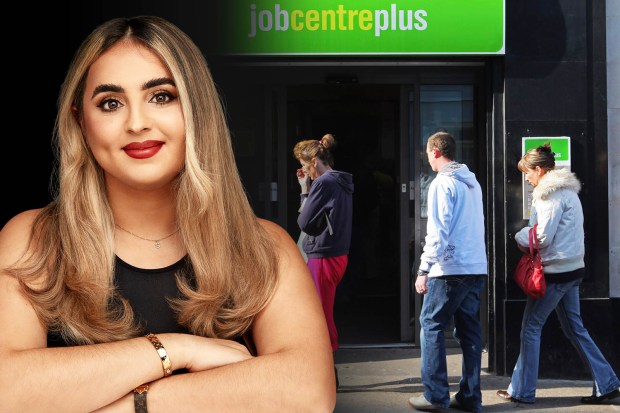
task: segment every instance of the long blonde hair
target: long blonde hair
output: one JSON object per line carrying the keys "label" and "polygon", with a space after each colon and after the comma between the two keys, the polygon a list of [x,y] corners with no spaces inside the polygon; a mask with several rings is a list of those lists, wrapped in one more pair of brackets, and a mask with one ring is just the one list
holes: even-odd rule
{"label": "long blonde hair", "polygon": [[[220,99],[203,54],[188,36],[172,23],[155,16],[139,16],[132,18],[116,18],[101,24],[84,41],[75,54],[60,92],[54,134],[54,144],[58,162],[54,200],[41,211],[34,223],[29,251],[22,261],[9,271],[17,277],[42,322],[69,342],[84,344],[112,341],[132,337],[139,333],[129,306],[114,290],[114,219],[106,195],[103,172],[85,143],[79,124],[85,82],[89,68],[97,58],[117,42],[126,39],[140,42],[155,52],[169,68],[179,92],[186,128],[186,165],[177,180],[176,205],[177,221],[195,280],[190,282],[183,277],[176,277],[183,299],[175,303],[179,322],[195,334],[212,337],[231,338],[240,336],[249,330],[256,314],[264,307],[275,291],[277,280],[277,259],[270,237],[259,223],[250,205],[240,179],[232,148],[230,134]],[[40,273],[48,274],[41,286]]]}

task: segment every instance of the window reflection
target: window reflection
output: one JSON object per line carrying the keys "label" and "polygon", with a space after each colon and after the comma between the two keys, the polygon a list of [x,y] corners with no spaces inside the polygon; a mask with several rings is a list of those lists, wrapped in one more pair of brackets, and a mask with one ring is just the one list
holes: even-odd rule
{"label": "window reflection", "polygon": [[474,123],[473,96],[473,85],[423,85],[420,90],[420,125],[421,129],[420,156],[420,174],[419,178],[420,186],[420,211],[422,219],[427,217],[427,200],[428,186],[436,174],[429,166],[426,153],[426,142],[429,136],[438,131],[444,130],[452,134],[455,139],[457,147],[455,157],[458,162],[471,165],[475,156],[473,129]]}

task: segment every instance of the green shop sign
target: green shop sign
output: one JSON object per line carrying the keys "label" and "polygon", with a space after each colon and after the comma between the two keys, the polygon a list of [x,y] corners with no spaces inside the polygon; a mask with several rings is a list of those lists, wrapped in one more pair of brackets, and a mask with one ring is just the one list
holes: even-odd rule
{"label": "green shop sign", "polygon": [[[566,136],[560,136],[558,137],[522,137],[522,153],[523,155],[530,150],[549,143],[554,154],[555,158],[555,164],[556,168],[565,168],[571,171],[571,152],[570,137]],[[525,174],[522,174],[523,203],[522,207],[523,219],[529,219],[532,205],[532,193],[534,188],[529,182],[525,180]]]}
{"label": "green shop sign", "polygon": [[222,23],[223,52],[229,54],[256,55],[456,55],[462,54],[485,55],[503,55],[505,34],[505,0],[305,0],[230,0],[223,3],[224,13]]}
{"label": "green shop sign", "polygon": [[553,152],[555,153],[555,160],[557,165],[570,165],[571,158],[570,145],[570,137],[524,137],[522,140],[522,150],[524,154],[531,149],[537,148],[539,146],[549,143]]}

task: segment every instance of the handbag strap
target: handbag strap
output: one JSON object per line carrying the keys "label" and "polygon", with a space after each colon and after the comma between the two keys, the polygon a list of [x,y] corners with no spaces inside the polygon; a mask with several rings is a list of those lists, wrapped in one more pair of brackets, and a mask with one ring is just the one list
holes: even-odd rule
{"label": "handbag strap", "polygon": [[539,245],[536,233],[537,224],[533,224],[535,225],[530,229],[529,234],[529,242],[530,254],[533,258],[534,254],[534,246],[537,253],[539,250]]}

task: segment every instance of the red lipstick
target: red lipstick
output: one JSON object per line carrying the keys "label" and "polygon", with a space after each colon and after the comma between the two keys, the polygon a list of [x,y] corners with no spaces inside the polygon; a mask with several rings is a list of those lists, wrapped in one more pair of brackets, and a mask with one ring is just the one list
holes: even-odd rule
{"label": "red lipstick", "polygon": [[149,140],[141,142],[134,142],[129,144],[122,148],[128,156],[137,159],[146,159],[151,157],[155,155],[163,146],[164,142],[155,140]]}

